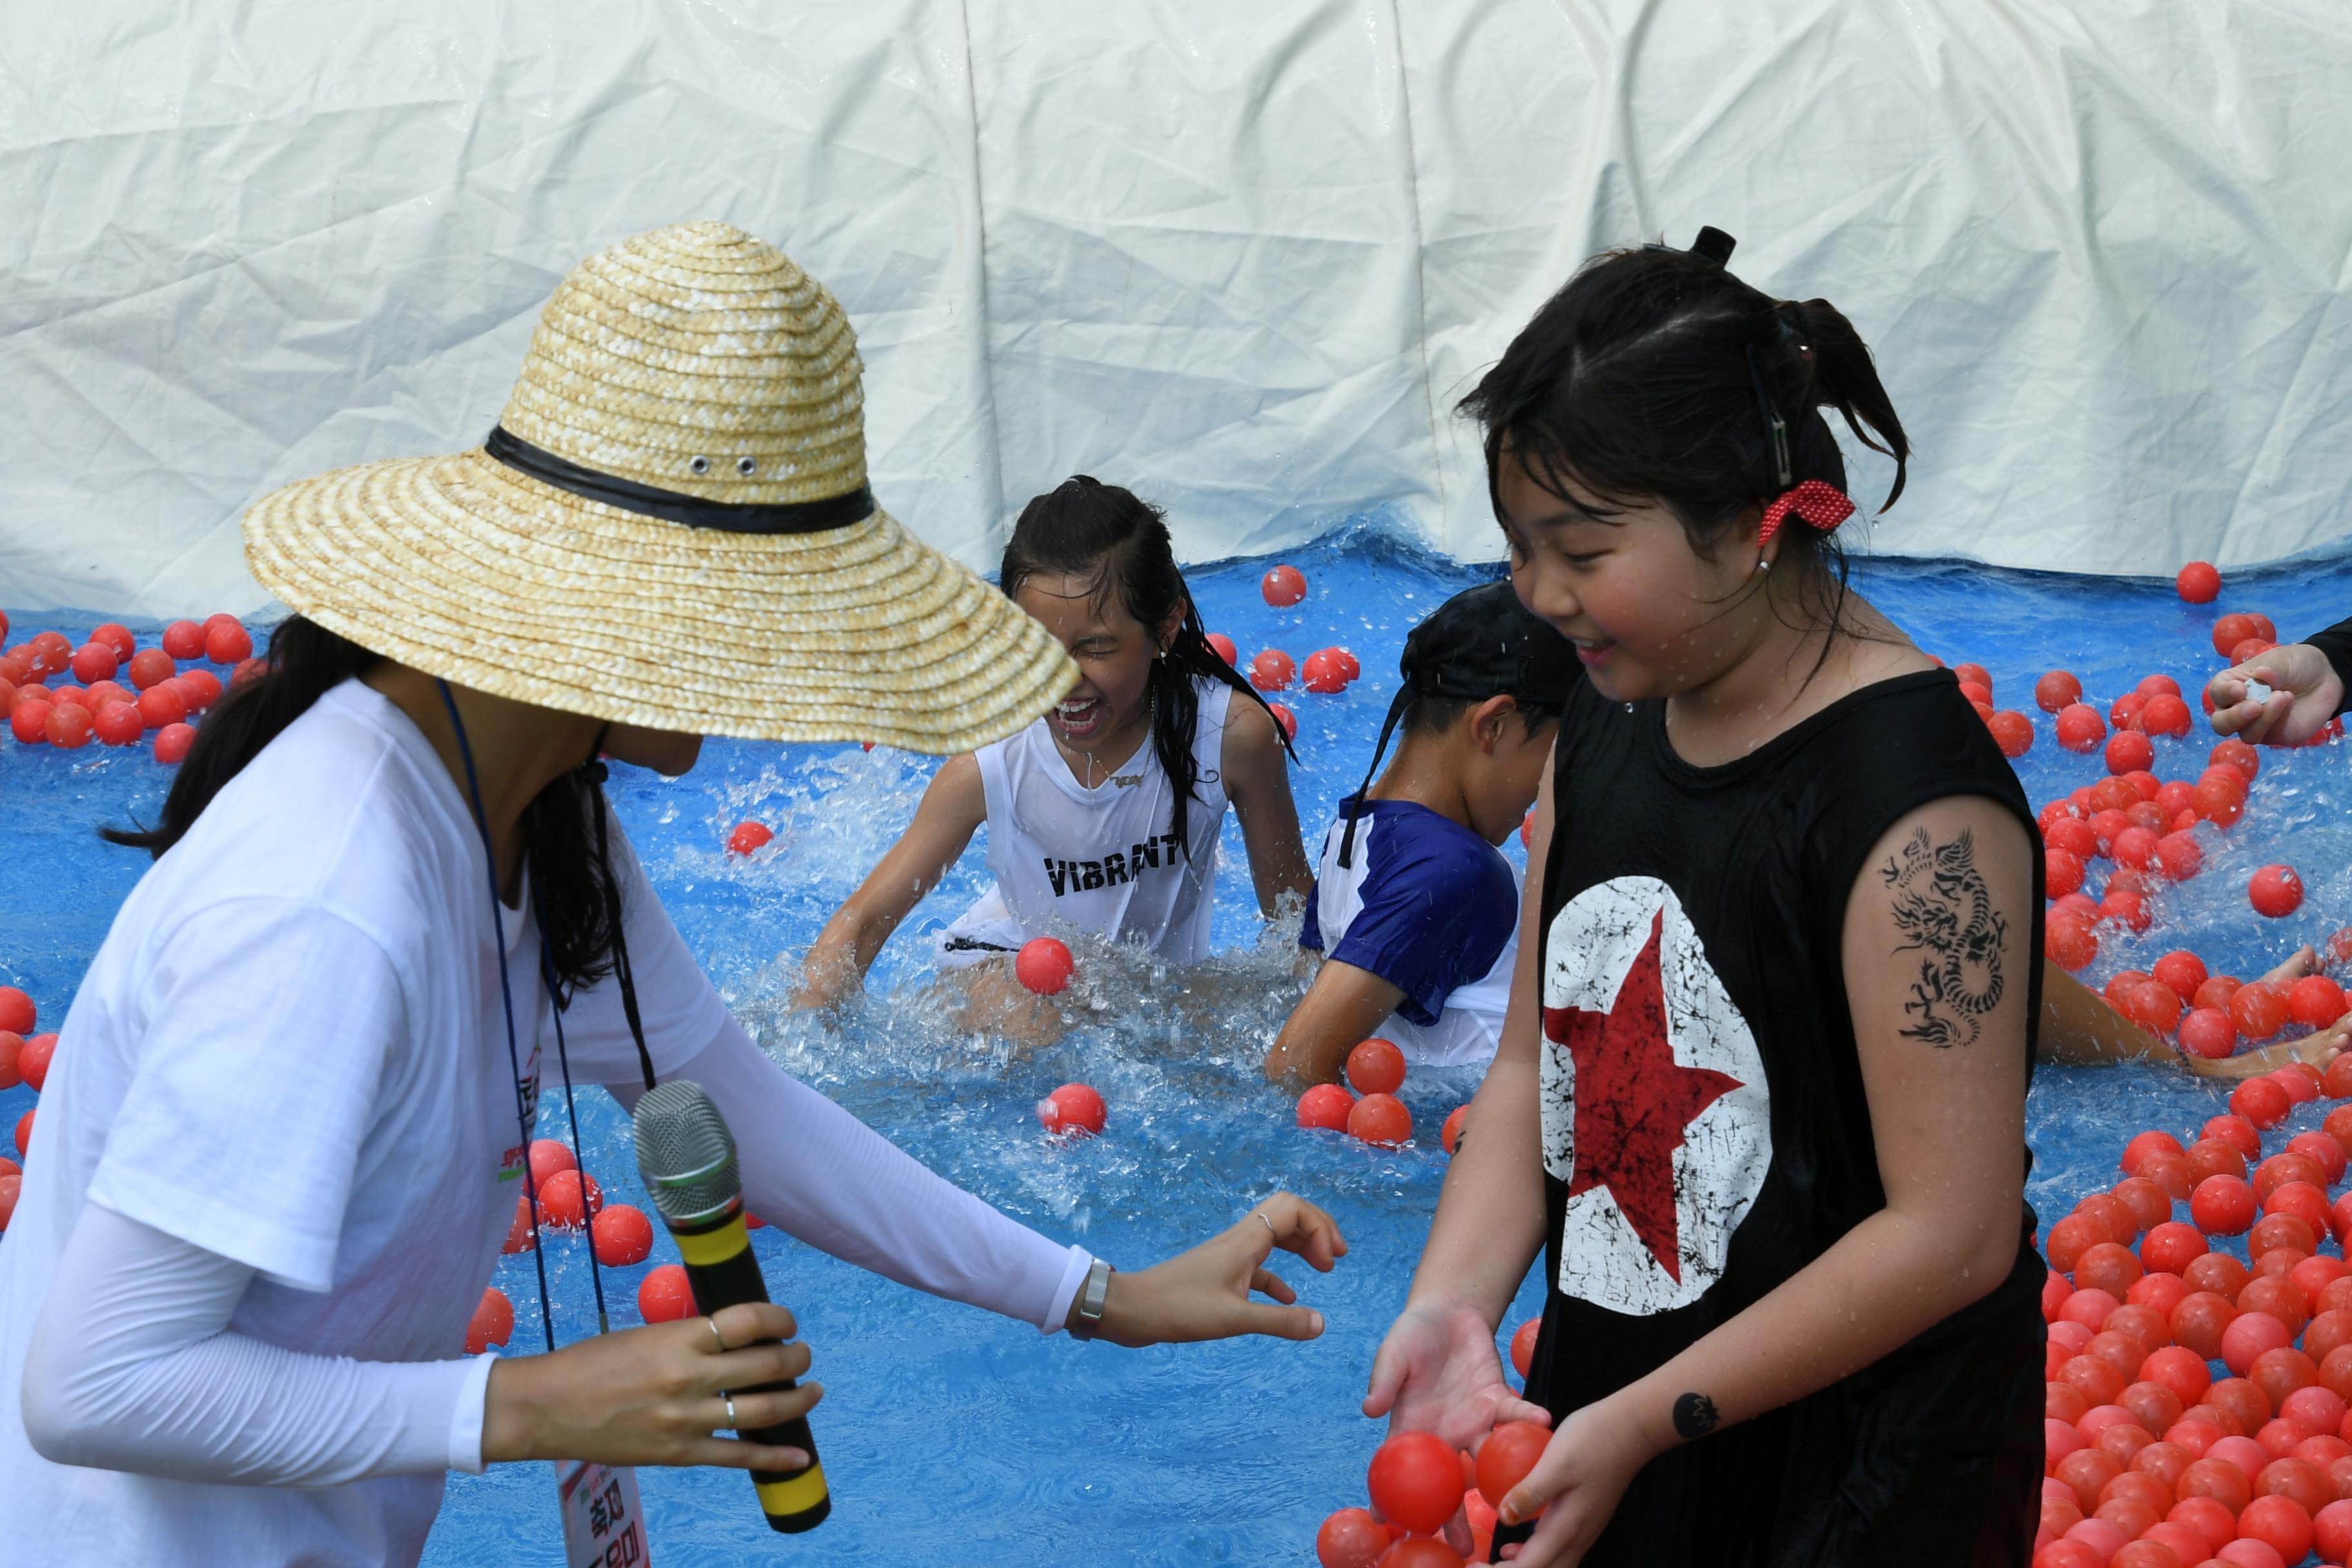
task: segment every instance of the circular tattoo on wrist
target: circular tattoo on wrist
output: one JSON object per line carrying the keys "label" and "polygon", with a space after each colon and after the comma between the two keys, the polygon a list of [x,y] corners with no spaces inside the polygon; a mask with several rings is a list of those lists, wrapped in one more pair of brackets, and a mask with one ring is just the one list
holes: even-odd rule
{"label": "circular tattoo on wrist", "polygon": [[1687,1441],[1708,1435],[1718,1425],[1719,1417],[1717,1408],[1710,1397],[1699,1393],[1687,1393],[1676,1398],[1672,1412],[1673,1423],[1678,1435]]}

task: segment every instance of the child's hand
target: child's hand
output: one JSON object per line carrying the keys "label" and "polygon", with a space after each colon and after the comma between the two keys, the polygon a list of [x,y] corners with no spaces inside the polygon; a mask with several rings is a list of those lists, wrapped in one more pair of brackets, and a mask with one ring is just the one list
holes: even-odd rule
{"label": "child's hand", "polygon": [[790,1006],[803,1010],[838,1010],[862,988],[862,978],[847,955],[828,950],[822,944],[812,950],[803,962],[801,984],[791,994]]}
{"label": "child's hand", "polygon": [[1497,1519],[1507,1525],[1539,1515],[1533,1535],[1523,1544],[1504,1547],[1505,1558],[1528,1568],[1573,1568],[1609,1521],[1635,1473],[1672,1442],[1647,1432],[1643,1424],[1614,1398],[1574,1411],[1562,1424],[1528,1475],[1501,1500]]}
{"label": "child's hand", "polygon": [[[2222,735],[2238,734],[2250,742],[2295,746],[2319,731],[2332,718],[2344,700],[2343,684],[2326,655],[2308,643],[2280,646],[2214,677],[2205,690],[2213,706],[2212,728]],[[2256,682],[2268,692],[2249,689]]]}
{"label": "child's hand", "polygon": [[1470,1308],[1410,1308],[1396,1320],[1377,1353],[1362,1412],[1370,1417],[1390,1416],[1391,1430],[1430,1430],[1457,1450],[1470,1448],[1496,1425],[1518,1419],[1549,1425],[1549,1412],[1512,1394],[1503,1376],[1492,1325]]}

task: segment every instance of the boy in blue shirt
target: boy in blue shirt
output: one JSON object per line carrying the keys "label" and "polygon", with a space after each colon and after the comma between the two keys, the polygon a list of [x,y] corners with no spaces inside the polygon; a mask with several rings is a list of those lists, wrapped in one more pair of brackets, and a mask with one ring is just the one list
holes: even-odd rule
{"label": "boy in blue shirt", "polygon": [[[1496,1052],[1514,964],[1520,889],[1516,872],[1496,847],[1520,825],[1537,797],[1561,711],[1582,671],[1570,642],[1523,607],[1507,581],[1457,594],[1410,633],[1399,665],[1402,677],[1361,790],[1342,801],[1324,845],[1299,941],[1325,956],[1307,992],[1280,1033],[1265,1064],[1267,1079],[1300,1085],[1338,1080],[1349,1050],[1370,1035],[1392,1040],[1413,1066],[1484,1065]],[[1375,784],[1371,775],[1399,724],[1403,731],[1397,755]]]}

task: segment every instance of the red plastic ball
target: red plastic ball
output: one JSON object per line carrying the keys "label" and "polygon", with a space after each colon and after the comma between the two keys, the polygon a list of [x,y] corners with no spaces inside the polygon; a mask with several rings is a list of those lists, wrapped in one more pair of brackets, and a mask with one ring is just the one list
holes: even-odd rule
{"label": "red plastic ball", "polygon": [[1433,1536],[1410,1536],[1394,1542],[1378,1561],[1377,1568],[1465,1568],[1464,1559],[1444,1540]]}
{"label": "red plastic ball", "polygon": [[2105,751],[2105,761],[2111,774],[2120,775],[2149,768],[2154,762],[2154,747],[2146,735],[2135,730],[2120,730],[2108,740]]}
{"label": "red plastic ball", "polygon": [[2207,604],[2218,597],[2222,583],[2221,575],[2210,563],[2198,561],[2189,563],[2181,569],[2176,579],[2176,591],[2183,601],[2195,604]]}
{"label": "red plastic ball", "polygon": [[109,645],[94,640],[75,652],[69,667],[75,679],[87,684],[110,679],[116,673],[121,661],[116,650]]}
{"label": "red plastic ball", "polygon": [[1296,673],[1294,662],[1287,654],[1276,649],[1265,649],[1253,657],[1247,673],[1251,685],[1262,691],[1278,691],[1287,689]]}
{"label": "red plastic ball", "polygon": [[2299,978],[2288,992],[2289,1016],[2294,1021],[2315,1028],[2323,1028],[2341,1019],[2352,1005],[2341,985],[2326,975],[2312,974]]}
{"label": "red plastic ball", "polygon": [[[2189,1201],[2193,1222],[2206,1235],[2240,1235],[2251,1228],[2256,1215],[2256,1201],[2249,1185],[2240,1179],[2217,1174],[2199,1184]],[[2284,1117],[2286,1104],[2284,1093],[2270,1086],[2278,1097],[2280,1117]]]}
{"label": "red plastic ball", "polygon": [[1354,1097],[1339,1084],[1318,1084],[1310,1088],[1301,1095],[1297,1107],[1297,1125],[1302,1128],[1345,1131],[1349,1114],[1354,1106]]}
{"label": "red plastic ball", "polygon": [[156,731],[153,742],[153,754],[157,762],[165,765],[176,765],[185,760],[196,739],[196,730],[186,723],[173,723]]}
{"label": "red plastic ball", "polygon": [[2292,914],[2301,906],[2304,897],[2304,883],[2293,868],[2283,865],[2269,865],[2257,870],[2250,881],[2248,897],[2256,912],[2269,918],[2283,918]]}
{"label": "red plastic ball", "polygon": [[697,1310],[688,1277],[681,1265],[667,1264],[652,1268],[638,1287],[636,1299],[642,1320],[648,1324],[680,1320],[695,1315]]}
{"label": "red plastic ball", "polygon": [[2191,731],[2192,716],[2187,703],[2177,695],[2158,693],[2147,698],[2140,715],[2140,730],[2148,736],[2185,737]]}
{"label": "red plastic ball", "polygon": [[2168,1220],[2152,1227],[2142,1243],[2141,1258],[2144,1268],[2150,1272],[2178,1275],[2210,1250],[2203,1234],[2194,1225]]}
{"label": "red plastic ball", "polygon": [[2011,759],[2022,757],[2031,752],[2035,737],[2033,726],[2027,715],[2012,710],[2001,710],[1994,712],[1987,723],[1988,729],[2004,755]]}
{"label": "red plastic ball", "polygon": [[1025,942],[1014,958],[1014,974],[1021,984],[1035,994],[1045,995],[1056,994],[1066,987],[1075,971],[1075,959],[1066,944],[1053,937],[1038,937]]}
{"label": "red plastic ball", "polygon": [[1459,1510],[1466,1486],[1461,1461],[1453,1448],[1433,1433],[1408,1431],[1391,1436],[1375,1453],[1367,1470],[1367,1490],[1380,1515],[1412,1532],[1428,1535],[1443,1528]]}
{"label": "red plastic ball", "polygon": [[2045,952],[2051,961],[2070,971],[2079,971],[2095,961],[2098,951],[2098,942],[2088,921],[2076,918],[2063,918],[2054,911],[2045,923]]}
{"label": "red plastic ball", "polygon": [[168,681],[149,686],[137,698],[137,709],[146,729],[159,730],[168,725],[184,721],[188,711],[185,699],[173,683]]}
{"label": "red plastic ball", "polygon": [[628,1205],[612,1205],[594,1216],[591,1226],[592,1241],[598,1261],[605,1267],[626,1267],[643,1261],[652,1251],[654,1237],[651,1222],[642,1210]]}
{"label": "red plastic ball", "polygon": [[134,702],[118,700],[107,703],[97,710],[94,728],[98,739],[104,744],[119,747],[135,744],[143,737],[146,726]]}
{"label": "red plastic ball", "polygon": [[2258,777],[2262,764],[2259,751],[2250,743],[2236,736],[2222,738],[2209,753],[2209,764],[2230,766],[2242,773],[2245,782],[2250,783]]}
{"label": "red plastic ball", "polygon": [[2055,731],[2058,742],[2065,749],[2077,752],[2088,752],[2097,748],[2107,734],[2107,725],[2096,710],[2085,704],[2076,702],[2064,708],[2057,716]]}
{"label": "red plastic ball", "polygon": [[1318,1531],[1316,1551],[1320,1568],[1373,1568],[1394,1539],[1387,1526],[1360,1507],[1339,1510],[1325,1520]]}
{"label": "red plastic ball", "polygon": [[2352,1500],[2339,1497],[2320,1509],[2312,1519],[2315,1546],[2325,1563],[2341,1564],[2352,1557]]}
{"label": "red plastic ball", "polygon": [[29,1155],[29,1142],[36,1117],[36,1110],[28,1110],[20,1116],[14,1129],[13,1139],[20,1159]]}
{"label": "red plastic ball", "polygon": [[503,1346],[509,1342],[514,1327],[514,1310],[509,1299],[496,1287],[486,1289],[467,1324],[466,1349],[467,1355],[479,1355],[490,1345]]}
{"label": "red plastic ball", "polygon": [[2051,847],[2044,850],[2046,894],[2053,899],[2063,898],[2078,890],[2084,884],[2086,869],[2084,860],[2075,854],[2062,848]]}
{"label": "red plastic ball", "polygon": [[1344,650],[1330,647],[1309,654],[1302,667],[1303,684],[1308,691],[1322,694],[1334,694],[1344,690],[1353,679],[1349,668],[1354,661],[1347,657]]}
{"label": "red plastic ball", "polygon": [[1285,564],[1276,566],[1265,574],[1261,584],[1262,595],[1268,605],[1278,608],[1293,606],[1301,602],[1307,595],[1307,585],[1303,573],[1294,566]]}
{"label": "red plastic ball", "polygon": [[2238,1524],[2242,1536],[2258,1540],[2276,1552],[2284,1563],[2300,1563],[2311,1552],[2315,1532],[2310,1516],[2302,1504],[2286,1496],[2274,1494],[2254,1498],[2241,1513]]}
{"label": "red plastic ball", "polygon": [[1496,1427],[1480,1446],[1476,1457],[1475,1471],[1477,1490],[1498,1509],[1508,1492],[1520,1482],[1541,1458],[1552,1436],[1550,1429],[1535,1422],[1520,1420],[1505,1423]]}
{"label": "red plastic ball", "polygon": [[1364,1040],[1351,1049],[1346,1062],[1346,1079],[1359,1093],[1393,1095],[1406,1079],[1406,1063],[1402,1050],[1389,1040],[1374,1037]]}
{"label": "red plastic ball", "polygon": [[1268,710],[1281,728],[1286,740],[1296,742],[1298,727],[1298,721],[1293,710],[1284,704],[1277,702],[1268,703]]}
{"label": "red plastic ball", "polygon": [[2080,680],[2070,672],[2061,669],[2047,672],[2037,680],[2034,689],[2037,703],[2044,711],[2053,714],[2061,713],[2071,705],[2079,702],[2083,689]]}
{"label": "red plastic ball", "polygon": [[1412,1138],[1412,1126],[1410,1111],[1400,1100],[1386,1093],[1365,1094],[1350,1110],[1347,1131],[1367,1143],[1383,1147],[1398,1147]]}
{"label": "red plastic ball", "polygon": [[25,1038],[17,1056],[17,1071],[23,1082],[37,1091],[44,1089],[59,1037],[54,1032],[37,1034]]}
{"label": "red plastic ball", "polygon": [[542,1138],[531,1142],[528,1154],[532,1183],[541,1187],[558,1173],[578,1170],[577,1162],[569,1147],[558,1140]]}
{"label": "red plastic ball", "polygon": [[205,645],[205,629],[198,622],[183,619],[172,623],[167,626],[160,640],[162,651],[171,659],[193,659],[203,656]]}
{"label": "red plastic ball", "polygon": [[87,744],[92,737],[95,717],[89,709],[78,703],[67,702],[53,707],[44,728],[49,742],[64,750],[74,750]]}
{"label": "red plastic ball", "polygon": [[518,1194],[515,1213],[507,1237],[501,1247],[501,1254],[513,1255],[532,1250],[536,1244],[530,1203],[527,1195]]}
{"label": "red plastic ball", "polygon": [[37,1010],[30,995],[22,989],[12,986],[0,986],[0,1030],[18,1035],[27,1035],[34,1031],[37,1023]]}
{"label": "red plastic ball", "polygon": [[2195,953],[2183,950],[2169,952],[2158,959],[2151,967],[2152,977],[2168,984],[2180,996],[2184,1005],[2191,1004],[2197,989],[2209,976],[2207,966]]}
{"label": "red plastic ball", "polygon": [[0,1234],[5,1234],[13,1217],[13,1214],[21,1195],[22,1179],[21,1173],[14,1170],[0,1173]]}
{"label": "red plastic ball", "polygon": [[1522,1379],[1528,1375],[1540,1331],[1541,1319],[1534,1318],[1525,1321],[1513,1334],[1509,1348],[1509,1356],[1515,1370]]}
{"label": "red plastic ball", "polygon": [[592,1177],[574,1170],[559,1172],[539,1185],[540,1222],[542,1227],[575,1230],[586,1225],[589,1215],[603,1208],[601,1189]]}
{"label": "red plastic ball", "polygon": [[755,820],[745,820],[738,824],[730,833],[727,842],[728,852],[740,856],[749,856],[772,842],[774,837],[773,831],[764,824]]}
{"label": "red plastic ball", "polygon": [[2284,1121],[2292,1108],[2293,1101],[2283,1088],[2266,1079],[2252,1079],[2242,1083],[2231,1093],[2230,1103],[2231,1110],[2259,1128],[2267,1130]]}
{"label": "red plastic ball", "polygon": [[215,664],[234,665],[252,656],[253,647],[251,637],[240,622],[231,616],[216,616],[205,627],[204,656]]}
{"label": "red plastic ball", "polygon": [[1450,1112],[1442,1125],[1441,1133],[1441,1144],[1445,1153],[1452,1157],[1457,1151],[1469,1107],[1465,1102]]}
{"label": "red plastic ball", "polygon": [[2248,1310],[2240,1312],[2224,1330],[2221,1338],[2221,1359],[2237,1375],[2245,1376],[2263,1353],[2292,1345],[2292,1334],[2287,1325],[2267,1311]]}
{"label": "red plastic ball", "polygon": [[163,648],[152,647],[136,652],[129,662],[128,670],[132,687],[142,692],[173,677],[178,672],[173,657]]}
{"label": "red plastic ball", "polygon": [[1107,1105],[1099,1092],[1084,1083],[1064,1084],[1037,1104],[1037,1112],[1041,1124],[1048,1132],[1089,1137],[1101,1133],[1107,1124]]}
{"label": "red plastic ball", "polygon": [[[2266,981],[2253,981],[2239,987],[2231,994],[2227,1008],[2236,1029],[2249,1040],[2263,1041],[2272,1038],[2284,1026],[2288,1015],[2288,997],[2280,988]],[[2248,1117],[2259,1128],[2267,1125],[2256,1119]]]}
{"label": "red plastic ball", "polygon": [[1238,650],[1233,639],[1220,633],[1207,633],[1204,639],[1211,647],[1229,667],[1237,665]]}

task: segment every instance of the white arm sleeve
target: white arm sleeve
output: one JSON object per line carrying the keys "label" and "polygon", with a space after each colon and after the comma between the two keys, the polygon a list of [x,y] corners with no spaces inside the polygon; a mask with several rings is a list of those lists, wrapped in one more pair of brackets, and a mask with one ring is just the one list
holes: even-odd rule
{"label": "white arm sleeve", "polygon": [[33,1447],[52,1462],[114,1469],[184,1481],[318,1487],[394,1474],[481,1468],[480,1440],[490,1358],[395,1364],[299,1353],[226,1330],[256,1270],[94,1204],[86,1205],[65,1247],[30,1340],[22,1388],[22,1415]]}
{"label": "white arm sleeve", "polygon": [[[907,1285],[1058,1331],[1094,1258],[1083,1248],[1055,1243],[936,1174],[825,1097],[781,1069],[730,1016],[709,1046],[665,1076],[699,1082],[727,1120],[738,1143],[747,1206],[761,1218],[815,1247]],[[644,1091],[640,1082],[607,1086],[630,1109]]]}

